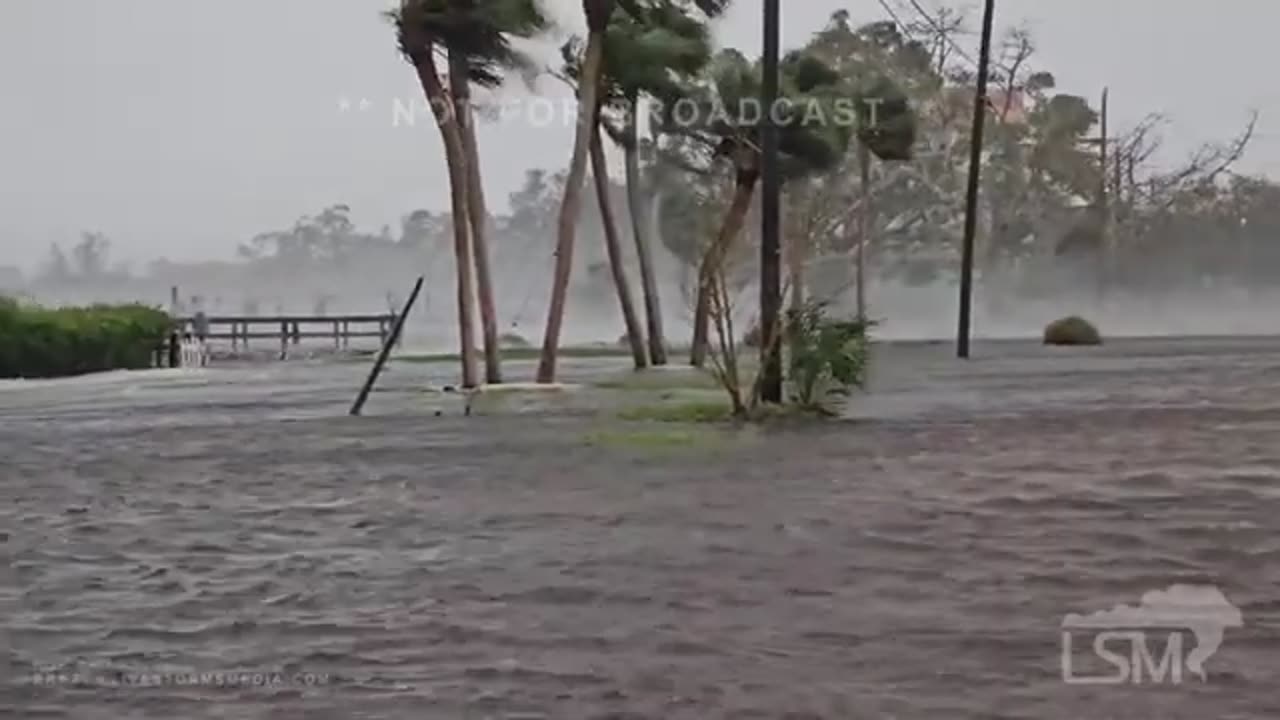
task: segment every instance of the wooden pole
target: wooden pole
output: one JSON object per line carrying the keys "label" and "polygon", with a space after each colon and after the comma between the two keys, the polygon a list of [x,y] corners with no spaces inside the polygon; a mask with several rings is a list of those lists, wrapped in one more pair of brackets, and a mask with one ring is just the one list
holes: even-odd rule
{"label": "wooden pole", "polygon": [[170,330],[168,348],[168,367],[173,368],[181,367],[181,336],[176,325]]}
{"label": "wooden pole", "polygon": [[970,357],[970,340],[972,305],[972,281],[979,187],[984,125],[987,107],[987,94],[994,9],[994,0],[986,0],[984,11],[973,118],[962,254],[957,349],[958,357],[964,359]]}
{"label": "wooden pole", "polygon": [[377,379],[383,368],[392,348],[398,339],[403,329],[404,323],[423,286],[424,277],[420,276],[417,280],[402,310],[397,316],[389,338],[385,340],[369,376],[350,410],[350,416],[359,416]]}

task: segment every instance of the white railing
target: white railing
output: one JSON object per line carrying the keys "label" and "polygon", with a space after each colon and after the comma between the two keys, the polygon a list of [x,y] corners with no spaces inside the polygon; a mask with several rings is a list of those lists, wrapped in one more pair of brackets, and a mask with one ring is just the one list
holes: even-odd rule
{"label": "white railing", "polygon": [[207,345],[202,341],[198,339],[184,339],[180,346],[180,357],[181,367],[204,367],[208,365],[209,359],[209,353]]}

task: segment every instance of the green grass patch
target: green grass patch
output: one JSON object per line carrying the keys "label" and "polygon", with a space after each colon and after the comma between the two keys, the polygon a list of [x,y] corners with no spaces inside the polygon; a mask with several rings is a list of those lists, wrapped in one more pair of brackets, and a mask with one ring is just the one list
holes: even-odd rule
{"label": "green grass patch", "polygon": [[671,423],[713,423],[726,422],[732,419],[732,412],[727,400],[691,400],[675,403],[638,406],[624,409],[618,413],[622,420]]}
{"label": "green grass patch", "polygon": [[[562,347],[558,353],[558,358],[599,358],[630,357],[630,350],[605,346]],[[434,353],[432,354],[403,354],[393,356],[393,360],[401,362],[420,363],[459,362],[461,357],[456,353]],[[501,359],[506,360],[537,360],[542,352],[537,348],[511,347],[501,349]],[[482,351],[476,351],[479,357],[483,356]]]}
{"label": "green grass patch", "polygon": [[590,446],[644,451],[650,453],[709,450],[714,451],[725,448],[734,436],[717,429],[701,426],[652,425],[615,428],[588,433],[583,440]]}
{"label": "green grass patch", "polygon": [[692,390],[716,390],[720,388],[714,377],[707,371],[691,367],[666,367],[659,369],[655,368],[630,371],[597,381],[592,386],[602,389],[630,391]]}

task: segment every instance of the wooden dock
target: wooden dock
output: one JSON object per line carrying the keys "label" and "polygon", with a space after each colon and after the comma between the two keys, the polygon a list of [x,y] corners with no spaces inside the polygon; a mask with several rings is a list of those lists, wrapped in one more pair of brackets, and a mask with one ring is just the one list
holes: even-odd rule
{"label": "wooden dock", "polygon": [[[168,344],[188,338],[196,339],[207,345],[214,343],[228,343],[232,351],[249,351],[253,341],[273,341],[278,346],[280,358],[286,360],[291,346],[299,346],[304,339],[320,339],[331,340],[335,350],[349,349],[352,339],[377,338],[379,347],[385,344],[396,322],[396,313],[315,316],[295,315],[262,316],[234,315],[182,316],[175,318],[174,330]],[[170,360],[167,364],[172,365],[175,353],[165,348],[165,354]]]}

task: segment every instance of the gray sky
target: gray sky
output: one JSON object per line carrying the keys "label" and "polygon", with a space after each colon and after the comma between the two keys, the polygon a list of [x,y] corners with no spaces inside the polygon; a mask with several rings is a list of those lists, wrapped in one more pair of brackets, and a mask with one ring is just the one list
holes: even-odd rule
{"label": "gray sky", "polygon": [[[162,255],[175,259],[231,258],[237,243],[333,203],[347,203],[357,223],[374,230],[417,207],[444,209],[449,201],[438,136],[423,108],[416,124],[394,123],[395,105],[421,101],[414,77],[396,52],[390,28],[379,14],[392,0],[58,0],[0,0],[0,265],[41,263],[51,242],[73,243],[82,229],[102,230],[114,240],[117,257],[137,261]],[[1261,111],[1260,134],[1242,168],[1251,171],[1280,171],[1280,94],[1265,77],[1264,53],[1280,20],[1280,6],[1253,0],[1181,3],[1162,0],[998,0],[998,27],[1026,23],[1036,34],[1039,50],[1036,66],[1055,72],[1061,90],[1094,97],[1109,83],[1114,116],[1121,130],[1151,110],[1171,115],[1167,150],[1183,153],[1204,140],[1225,139],[1239,131],[1251,108]],[[513,118],[483,127],[481,145],[490,204],[499,209],[529,167],[563,168],[572,136],[566,123],[537,127]],[[785,46],[799,45],[836,9],[847,8],[858,23],[887,17],[876,0],[783,0]],[[742,0],[719,28],[720,41],[750,51],[759,47],[760,0]],[[577,23],[574,0],[551,1],[569,31]],[[502,92],[504,102],[519,101],[526,92],[518,86]],[[976,35],[959,39],[976,58]],[[549,80],[543,90],[563,99],[565,92]],[[977,0],[967,0],[974,23],[977,27]],[[338,108],[343,96],[355,103],[346,113]]]}

